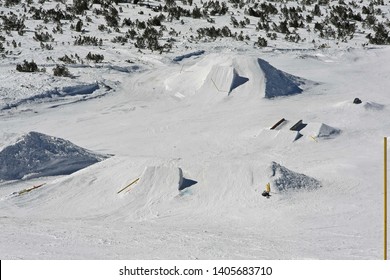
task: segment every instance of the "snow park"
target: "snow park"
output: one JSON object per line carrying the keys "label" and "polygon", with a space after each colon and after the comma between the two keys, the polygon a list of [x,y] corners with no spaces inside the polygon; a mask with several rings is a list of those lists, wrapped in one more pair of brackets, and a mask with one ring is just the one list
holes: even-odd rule
{"label": "snow park", "polygon": [[111,1],[103,0],[4,0],[0,5],[0,259],[65,260],[371,260],[383,260],[383,139],[390,134],[390,1],[299,0],[250,1],[242,0],[212,1],[190,0]]}

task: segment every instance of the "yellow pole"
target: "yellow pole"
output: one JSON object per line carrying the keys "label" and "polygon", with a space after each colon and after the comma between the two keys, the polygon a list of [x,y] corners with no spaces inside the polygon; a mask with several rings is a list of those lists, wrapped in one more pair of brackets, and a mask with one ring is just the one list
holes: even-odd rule
{"label": "yellow pole", "polygon": [[267,183],[266,188],[266,192],[270,193],[270,183]]}
{"label": "yellow pole", "polygon": [[139,181],[138,180],[141,178],[138,178],[136,179],[127,185],[123,188],[117,192],[117,194],[121,193],[121,192],[135,183]]}
{"label": "yellow pole", "polygon": [[387,260],[387,137],[384,137],[384,260]]}

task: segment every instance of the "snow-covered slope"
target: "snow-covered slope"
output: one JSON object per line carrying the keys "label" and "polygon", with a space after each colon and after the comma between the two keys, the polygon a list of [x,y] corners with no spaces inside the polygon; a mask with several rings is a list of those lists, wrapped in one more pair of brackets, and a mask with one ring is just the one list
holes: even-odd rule
{"label": "snow-covered slope", "polygon": [[[389,133],[389,78],[390,52],[389,47],[372,44],[379,23],[386,22],[389,4],[362,2],[351,4],[351,12],[343,13],[348,7],[339,1],[329,1],[333,5],[305,4],[301,1],[246,3],[244,7],[228,2],[229,13],[214,12],[216,3],[194,1],[193,6],[177,2],[178,6],[191,10],[191,14],[170,19],[168,8],[123,3],[113,6],[118,12],[120,23],[117,28],[106,23],[114,11],[96,4],[79,15],[58,1],[33,1],[35,5],[0,7],[8,19],[10,10],[19,16],[26,13],[23,30],[2,31],[0,103],[2,107],[13,107],[0,112],[1,175],[7,180],[0,183],[0,258],[5,259],[355,259],[379,259],[382,253],[382,138]],[[15,69],[24,59],[36,62],[41,71],[32,73],[20,72]],[[67,65],[71,77],[53,76],[57,64]],[[261,195],[267,182],[271,182],[271,196],[268,200]],[[207,12],[207,16],[192,17],[196,5]],[[54,38],[45,42],[38,41],[46,30]],[[44,134],[30,133],[17,143],[16,138],[28,131],[39,131]],[[160,27],[153,17],[161,15],[167,16]],[[57,22],[54,17],[61,9],[65,18]],[[339,12],[349,18],[347,24],[338,17]],[[268,47],[262,47],[260,37],[268,39]],[[300,26],[301,14],[304,27],[294,27],[296,16]],[[284,121],[275,129],[269,129],[280,120]],[[353,35],[350,31],[353,20],[356,28]],[[363,101],[359,105],[352,102],[357,97]],[[272,14],[271,4],[277,8],[278,13]],[[68,140],[87,149],[76,148]],[[267,9],[267,16],[256,11]],[[100,161],[107,153],[114,156]],[[36,19],[45,14],[51,16],[45,19]],[[54,91],[53,97],[44,95]],[[33,10],[42,8],[46,13]]]}

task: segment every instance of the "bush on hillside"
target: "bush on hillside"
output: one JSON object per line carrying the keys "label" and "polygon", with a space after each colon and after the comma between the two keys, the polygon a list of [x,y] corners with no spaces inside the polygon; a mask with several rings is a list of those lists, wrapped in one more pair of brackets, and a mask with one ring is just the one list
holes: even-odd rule
{"label": "bush on hillside", "polygon": [[17,71],[22,72],[38,72],[40,71],[37,65],[33,60],[30,62],[29,63],[26,59],[25,61],[24,59],[23,64],[17,64],[16,69]]}
{"label": "bush on hillside", "polygon": [[68,77],[72,77],[72,76],[69,71],[67,67],[63,65],[56,65],[55,69],[54,67],[53,70],[53,75],[56,76]]}
{"label": "bush on hillside", "polygon": [[5,5],[7,7],[8,7],[22,3],[21,2],[21,0],[5,0],[4,6]]}
{"label": "bush on hillside", "polygon": [[87,60],[91,60],[95,62],[96,63],[102,62],[104,60],[104,56],[100,54],[93,54],[90,52],[89,52],[86,57]]}

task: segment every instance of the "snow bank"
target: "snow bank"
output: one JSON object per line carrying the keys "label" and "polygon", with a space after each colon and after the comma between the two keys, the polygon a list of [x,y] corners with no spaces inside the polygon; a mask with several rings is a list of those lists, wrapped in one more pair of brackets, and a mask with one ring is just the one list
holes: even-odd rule
{"label": "snow bank", "polygon": [[62,98],[67,96],[86,95],[94,94],[93,93],[100,88],[98,83],[93,83],[91,84],[78,85],[72,86],[68,86],[61,88],[57,88],[50,90],[25,98],[20,99],[12,103],[10,103],[2,107],[1,110],[8,110],[30,102],[36,102],[42,100],[60,98]]}
{"label": "snow bank", "polygon": [[63,139],[50,136],[36,132],[30,132],[18,140],[15,144],[5,147],[0,153],[0,180],[14,180],[21,179],[26,176],[31,177],[35,177],[59,175],[63,175],[70,174],[104,159],[107,156],[98,155],[79,147],[68,141]]}
{"label": "snow bank", "polygon": [[270,178],[272,182],[272,187],[277,189],[277,191],[285,191],[291,189],[313,189],[321,187],[321,183],[317,180],[311,177],[292,171],[281,165],[273,161],[270,167],[271,173]]}

